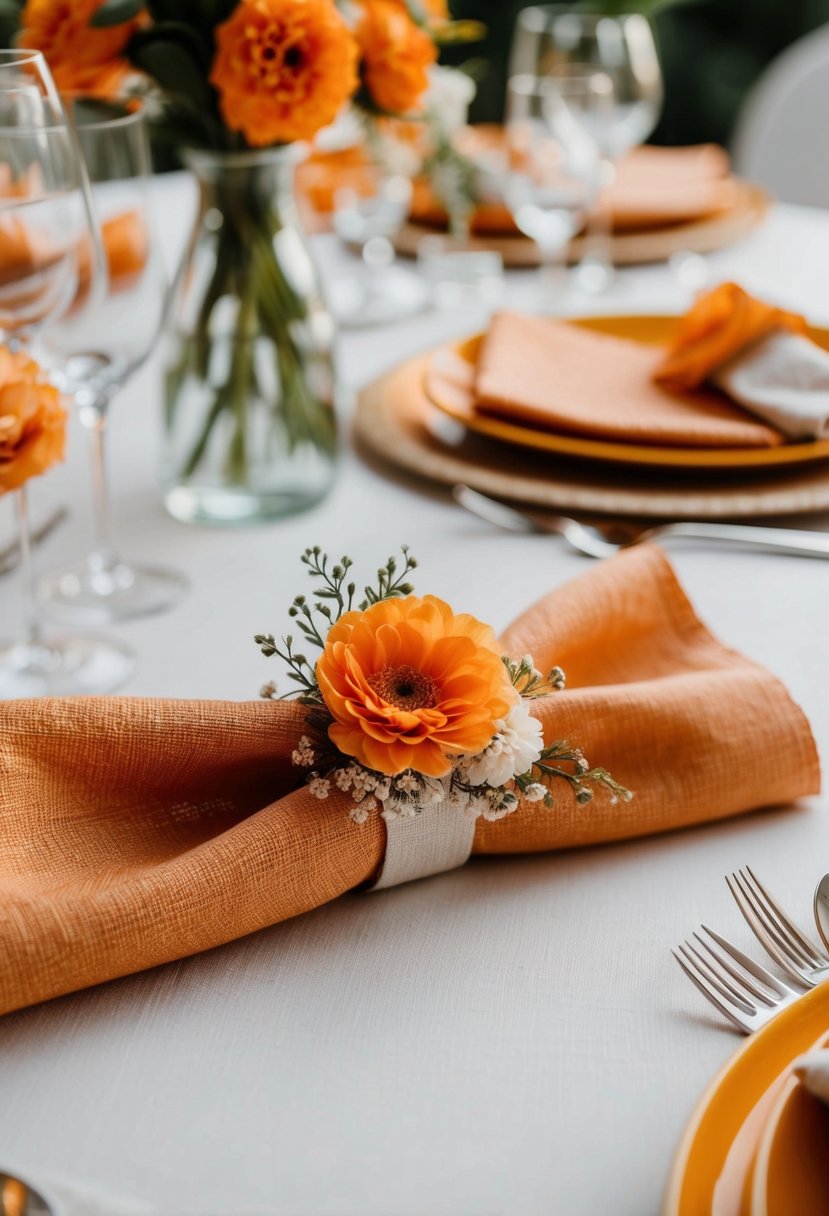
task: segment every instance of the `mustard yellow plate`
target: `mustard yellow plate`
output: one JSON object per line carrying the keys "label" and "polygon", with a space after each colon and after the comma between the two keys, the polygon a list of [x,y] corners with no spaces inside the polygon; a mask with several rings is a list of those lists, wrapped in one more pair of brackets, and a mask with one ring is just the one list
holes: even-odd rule
{"label": "mustard yellow plate", "polygon": [[826,1216],[829,1211],[829,1108],[808,1092],[796,1077],[791,1077],[786,1083],[765,1126],[758,1150],[753,1171],[751,1216]]}
{"label": "mustard yellow plate", "polygon": [[[768,1122],[790,1078],[789,1068],[795,1058],[822,1041],[829,1030],[829,982],[812,990],[775,1017],[768,1025],[750,1037],[710,1085],[694,1112],[675,1157],[663,1207],[663,1216],[752,1216],[752,1168]],[[788,1208],[788,1216],[799,1216],[796,1202]],[[779,1209],[769,1209],[768,1216],[778,1216]]]}
{"label": "mustard yellow plate", "polygon": [[[480,414],[474,409],[473,372],[483,335],[478,335],[437,349],[427,361],[424,377],[425,392],[431,403],[443,413],[462,423],[468,430],[503,442],[549,453],[617,464],[682,468],[763,469],[829,459],[829,440],[810,442],[791,442],[775,448],[699,448],[655,446],[592,439],[545,430]],[[609,316],[572,319],[569,323],[616,337],[657,345],[665,345],[669,340],[679,318],[664,315],[644,316]],[[815,343],[829,351],[829,329],[809,327],[808,333]]]}

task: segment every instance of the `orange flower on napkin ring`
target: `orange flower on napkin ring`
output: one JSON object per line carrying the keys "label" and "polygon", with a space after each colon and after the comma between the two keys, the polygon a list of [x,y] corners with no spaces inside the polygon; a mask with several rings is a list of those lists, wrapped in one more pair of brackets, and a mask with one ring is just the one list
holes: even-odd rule
{"label": "orange flower on napkin ring", "polygon": [[0,494],[20,489],[29,478],[44,473],[51,465],[64,459],[66,431],[66,413],[58,390],[47,382],[39,366],[24,354],[10,352],[6,347],[0,347]]}
{"label": "orange flower on napkin ring", "polygon": [[[615,798],[632,796],[603,769],[592,769],[580,751],[563,740],[544,746],[541,724],[529,711],[528,701],[563,687],[563,673],[555,667],[545,679],[527,655],[517,662],[501,655],[493,630],[468,614],[455,614],[448,604],[434,596],[416,597],[405,577],[417,565],[404,546],[402,574],[393,557],[378,572],[378,585],[365,587],[365,600],[354,610],[355,583],[348,582],[351,559],[344,557],[328,571],[328,559],[318,548],[307,550],[302,560],[319,582],[314,603],[298,595],[290,610],[306,640],[323,651],[315,665],[294,651],[291,636],[278,645],[272,635],[256,635],[265,656],[279,655],[288,665],[300,699],[311,707],[308,726],[317,736],[301,735],[293,754],[293,763],[309,769],[310,792],[324,799],[334,784],[355,799],[350,818],[360,823],[377,807],[386,819],[415,814],[438,801],[475,818],[499,819],[517,809],[520,801],[552,803],[548,785],[553,777],[568,780],[581,803],[592,798],[591,784],[608,786]],[[276,686],[268,684],[261,695],[274,699]]]}
{"label": "orange flower on napkin ring", "polygon": [[413,768],[437,778],[452,770],[451,754],[480,752],[496,734],[496,721],[505,717],[516,696],[498,652],[494,632],[471,616],[454,614],[448,604],[434,596],[381,600],[363,612],[348,612],[331,628],[316,669],[322,697],[335,720],[328,733],[340,751],[389,776]]}
{"label": "orange flower on napkin ring", "polygon": [[331,123],[357,85],[357,48],[350,30],[331,0],[258,0],[241,0],[228,19],[216,28],[217,51],[209,80],[219,91],[222,116],[231,130],[240,131],[251,146],[259,147],[313,138],[317,131]]}

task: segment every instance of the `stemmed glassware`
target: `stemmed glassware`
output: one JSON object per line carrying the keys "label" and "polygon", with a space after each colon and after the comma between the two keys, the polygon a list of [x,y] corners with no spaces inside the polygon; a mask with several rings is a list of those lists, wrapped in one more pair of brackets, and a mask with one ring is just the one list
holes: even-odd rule
{"label": "stemmed glassware", "polygon": [[530,75],[513,76],[508,83],[506,118],[506,167],[504,179],[504,199],[519,230],[537,242],[541,265],[541,309],[554,311],[560,306],[566,253],[572,237],[582,227],[596,197],[598,181],[598,150],[581,117],[606,103],[610,86],[607,77],[598,72],[579,78],[573,77],[562,92],[551,79]]}
{"label": "stemmed glassware", "polygon": [[[583,70],[586,65],[609,75],[613,89],[613,104],[605,108],[594,123],[593,132],[601,153],[600,177],[603,190],[615,179],[615,166],[621,156],[645,140],[657,124],[663,95],[660,66],[650,25],[642,14],[634,13],[613,17],[601,14],[572,11],[569,5],[554,4],[528,7],[518,14],[510,59],[510,71],[566,80],[572,70]],[[580,281],[585,290],[603,291],[612,283],[613,271],[609,251],[609,216],[606,208],[598,207],[592,218],[590,247],[581,266]]]}
{"label": "stemmed glassware", "polygon": [[339,324],[351,327],[367,326],[399,320],[420,311],[427,303],[427,289],[417,275],[395,264],[394,238],[408,216],[412,195],[412,179],[388,152],[382,152],[361,171],[360,180],[337,190],[334,201],[333,228],[343,243],[359,247],[362,261],[361,269],[352,276],[335,281],[331,288],[331,305]]}
{"label": "stemmed glassware", "polygon": [[101,232],[106,265],[105,290],[43,331],[40,343],[42,361],[51,368],[55,383],[74,396],[80,420],[89,437],[94,503],[94,548],[84,560],[49,573],[38,580],[37,595],[59,617],[91,625],[126,619],[171,608],[187,590],[187,580],[179,573],[165,568],[133,564],[117,555],[111,537],[105,458],[105,434],[111,400],[147,358],[160,332],[168,288],[152,220],[149,192],[149,150],[142,107],[137,102],[117,103],[80,98],[63,98],[89,177],[95,216]]}
{"label": "stemmed glassware", "polygon": [[[86,301],[93,302],[100,290],[102,259],[99,236],[91,213],[88,182],[46,63],[37,51],[2,51],[0,61],[0,337],[12,351],[22,352],[78,303],[80,282],[83,277]],[[132,651],[111,639],[89,636],[46,639],[39,621],[33,591],[26,485],[16,490],[24,587],[28,619],[25,639],[0,646],[0,698],[110,691],[124,680],[133,668]]]}

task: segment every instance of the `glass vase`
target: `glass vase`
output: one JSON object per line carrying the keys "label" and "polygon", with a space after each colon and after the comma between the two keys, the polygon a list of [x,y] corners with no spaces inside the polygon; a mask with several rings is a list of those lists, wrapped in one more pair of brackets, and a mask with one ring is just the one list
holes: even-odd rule
{"label": "glass vase", "polygon": [[297,215],[292,182],[297,151],[289,147],[242,153],[188,152],[185,158],[200,186],[200,207],[194,231],[176,281],[170,316],[165,384],[164,500],[170,513],[179,520],[219,524],[245,523],[272,519],[306,509],[325,496],[333,478],[337,443],[335,412],[334,323],[324,303],[315,266]]}

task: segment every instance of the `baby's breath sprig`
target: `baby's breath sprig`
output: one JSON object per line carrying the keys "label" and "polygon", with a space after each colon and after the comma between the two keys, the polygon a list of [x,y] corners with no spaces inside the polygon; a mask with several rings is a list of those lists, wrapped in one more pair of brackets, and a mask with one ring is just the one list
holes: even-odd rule
{"label": "baby's breath sprig", "polygon": [[524,655],[521,660],[515,660],[503,655],[502,660],[513,685],[523,698],[531,699],[546,695],[552,692],[564,690],[565,684],[565,675],[561,667],[555,666],[545,676],[536,668],[530,655]]}
{"label": "baby's breath sprig", "polygon": [[[543,784],[546,791],[542,800],[547,807],[554,805],[548,782],[556,779],[565,780],[574,791],[576,802],[581,805],[590,802],[594,795],[594,787],[603,787],[610,790],[612,802],[622,801],[627,802],[633,798],[633,793],[619,782],[604,768],[591,766],[581,750],[573,747],[566,740],[559,740],[543,747],[539,760],[526,772],[515,777],[515,785],[523,795],[532,787]],[[568,764],[571,768],[560,767]]]}

